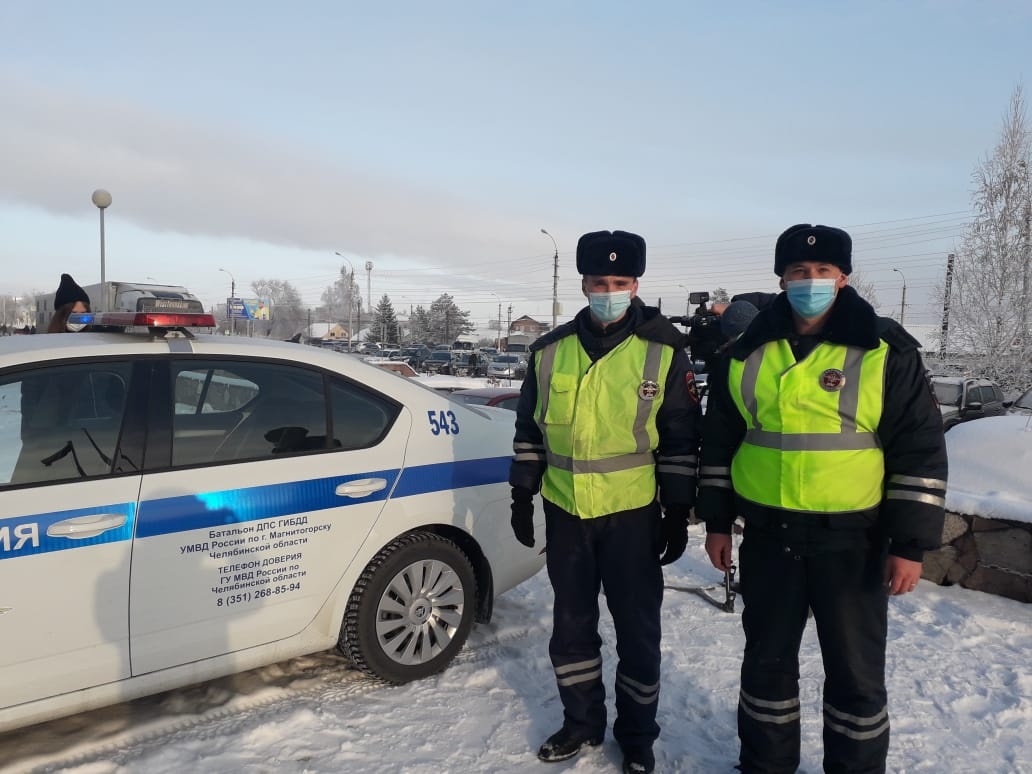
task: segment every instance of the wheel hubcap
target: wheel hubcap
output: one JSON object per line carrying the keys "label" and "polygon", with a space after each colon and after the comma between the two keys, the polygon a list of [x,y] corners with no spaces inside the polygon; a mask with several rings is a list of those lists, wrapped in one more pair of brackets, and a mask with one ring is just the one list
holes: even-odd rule
{"label": "wheel hubcap", "polygon": [[428,662],[446,649],[451,642],[463,618],[464,606],[464,592],[459,577],[449,565],[435,560],[423,560],[408,565],[391,579],[380,598],[377,610],[376,634],[379,645],[392,660],[402,665],[418,665]]}

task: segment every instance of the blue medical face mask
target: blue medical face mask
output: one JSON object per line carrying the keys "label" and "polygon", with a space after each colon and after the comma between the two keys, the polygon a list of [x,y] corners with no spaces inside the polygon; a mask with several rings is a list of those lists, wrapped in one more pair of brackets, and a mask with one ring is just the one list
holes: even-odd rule
{"label": "blue medical face mask", "polygon": [[834,300],[836,293],[836,279],[804,279],[785,282],[789,305],[804,319],[812,319],[820,316],[829,309]]}
{"label": "blue medical face mask", "polygon": [[619,319],[629,308],[631,301],[631,290],[606,293],[588,293],[589,308],[593,316],[603,323],[610,323]]}

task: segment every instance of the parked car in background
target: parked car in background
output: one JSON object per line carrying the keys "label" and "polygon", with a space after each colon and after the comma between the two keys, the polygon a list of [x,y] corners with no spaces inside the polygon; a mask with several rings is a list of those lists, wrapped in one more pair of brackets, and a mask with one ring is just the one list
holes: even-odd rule
{"label": "parked car in background", "polygon": [[429,356],[431,352],[429,348],[424,345],[404,347],[392,358],[406,362],[416,370],[420,370],[424,362]]}
{"label": "parked car in background", "polygon": [[[212,315],[173,311],[79,315],[103,331],[0,338],[0,731],[336,647],[359,669],[398,684],[442,671],[463,647],[472,624],[491,619],[495,597],[541,570],[544,552],[518,544],[510,528],[508,473],[514,425],[504,411],[476,410],[353,357],[287,342],[201,333],[216,324]],[[535,526],[540,547],[545,519],[537,507]]]}
{"label": "parked car in background", "polygon": [[931,376],[931,383],[942,414],[944,427],[947,431],[959,423],[990,416],[998,416],[1006,413],[1007,406],[1000,386],[994,381],[978,377],[952,376]]}
{"label": "parked car in background", "polygon": [[1008,407],[1008,414],[1028,415],[1032,415],[1032,388],[1029,388],[1016,400]]}
{"label": "parked car in background", "polygon": [[451,396],[467,404],[493,406],[509,409],[515,412],[520,393],[519,387],[485,387],[477,388],[456,390],[450,393]]}
{"label": "parked car in background", "polygon": [[442,350],[434,350],[424,362],[422,370],[428,373],[435,374],[452,374],[452,352],[448,349]]}
{"label": "parked car in background", "polygon": [[487,378],[519,379],[521,380],[525,377],[527,369],[527,361],[522,355],[508,353],[503,353],[498,355],[492,360],[487,369]]}

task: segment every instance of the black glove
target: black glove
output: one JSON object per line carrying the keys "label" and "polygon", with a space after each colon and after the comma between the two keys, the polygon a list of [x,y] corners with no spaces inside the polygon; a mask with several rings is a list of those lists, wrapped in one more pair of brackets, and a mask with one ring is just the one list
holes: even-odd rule
{"label": "black glove", "polygon": [[533,492],[523,487],[512,486],[512,508],[511,525],[516,539],[522,544],[528,547],[533,547],[535,543],[533,519],[534,508],[533,501]]}
{"label": "black glove", "polygon": [[689,508],[681,506],[672,506],[667,508],[661,522],[661,534],[665,548],[660,558],[660,565],[667,565],[677,560],[683,554],[687,544],[687,532]]}

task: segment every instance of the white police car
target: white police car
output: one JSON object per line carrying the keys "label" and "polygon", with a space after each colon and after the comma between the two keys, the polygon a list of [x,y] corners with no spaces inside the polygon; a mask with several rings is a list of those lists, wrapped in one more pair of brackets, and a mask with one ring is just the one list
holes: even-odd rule
{"label": "white police car", "polygon": [[[213,326],[208,315],[132,313],[93,316],[95,324],[135,325],[131,331],[3,337],[0,341],[0,731],[337,646],[358,668],[397,683],[441,671],[461,648],[474,621],[490,619],[494,597],[538,572],[544,561],[540,548],[526,549],[510,534],[508,473],[513,430],[511,412],[463,406],[412,381],[336,353],[284,342],[189,333],[179,326]],[[543,545],[543,519],[538,508],[538,544]]]}

